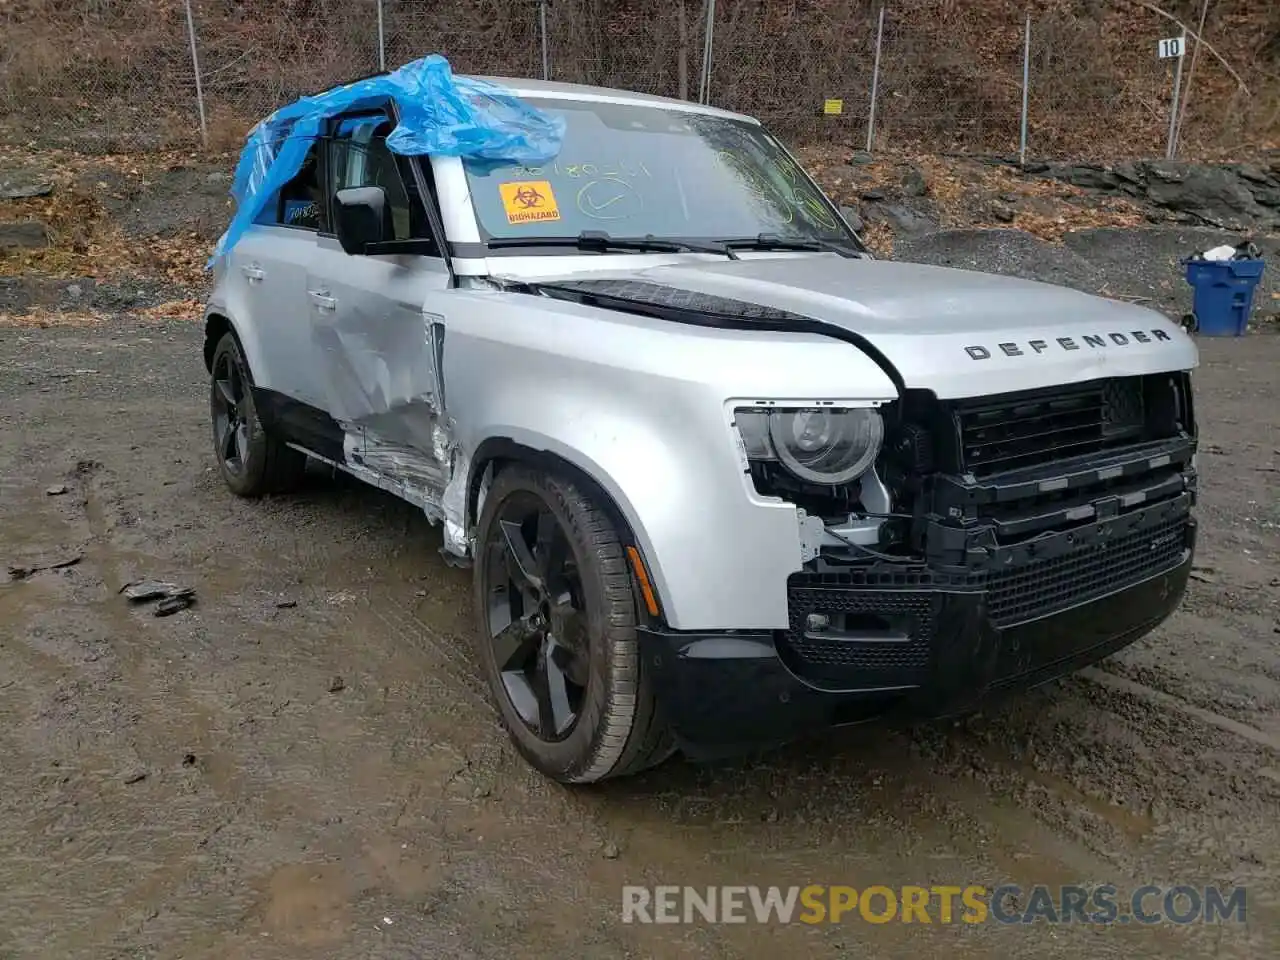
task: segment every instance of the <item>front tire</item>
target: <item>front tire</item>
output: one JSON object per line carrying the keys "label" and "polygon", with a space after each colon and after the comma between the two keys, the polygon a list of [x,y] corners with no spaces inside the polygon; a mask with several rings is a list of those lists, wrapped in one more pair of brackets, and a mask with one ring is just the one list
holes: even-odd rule
{"label": "front tire", "polygon": [[617,527],[602,508],[568,478],[520,465],[499,471],[487,496],[479,524],[474,580],[480,662],[504,725],[518,751],[541,773],[563,783],[585,783],[636,773],[667,758],[675,750],[639,655],[635,595]]}
{"label": "front tire", "polygon": [[211,358],[210,405],[214,454],[226,486],[241,497],[253,497],[290,490],[300,484],[306,465],[306,456],[278,439],[267,434],[258,418],[253,396],[253,379],[237,338],[229,331],[219,341]]}

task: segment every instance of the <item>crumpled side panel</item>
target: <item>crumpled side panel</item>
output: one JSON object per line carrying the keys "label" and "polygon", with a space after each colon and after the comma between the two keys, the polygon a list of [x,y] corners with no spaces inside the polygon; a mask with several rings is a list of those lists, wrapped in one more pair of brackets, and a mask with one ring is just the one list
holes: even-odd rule
{"label": "crumpled side panel", "polygon": [[312,141],[318,137],[325,119],[353,109],[373,107],[392,99],[400,109],[400,121],[386,142],[391,151],[406,155],[437,155],[535,164],[545,162],[558,155],[565,131],[564,120],[531,107],[503,87],[469,78],[455,78],[446,59],[434,54],[409,63],[388,74],[365,79],[298,100],[276,111],[251,129],[239,160],[231,192],[237,203],[236,215],[216,246],[208,268],[229,252],[252,223],[258,218],[268,200],[300,171]]}

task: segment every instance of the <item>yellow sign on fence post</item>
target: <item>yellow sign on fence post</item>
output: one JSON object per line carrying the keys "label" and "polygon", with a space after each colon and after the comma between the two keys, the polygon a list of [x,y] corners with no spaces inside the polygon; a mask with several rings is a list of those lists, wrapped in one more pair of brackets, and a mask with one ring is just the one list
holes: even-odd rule
{"label": "yellow sign on fence post", "polygon": [[823,109],[824,115],[839,115],[843,113],[843,99],[829,99],[824,100]]}

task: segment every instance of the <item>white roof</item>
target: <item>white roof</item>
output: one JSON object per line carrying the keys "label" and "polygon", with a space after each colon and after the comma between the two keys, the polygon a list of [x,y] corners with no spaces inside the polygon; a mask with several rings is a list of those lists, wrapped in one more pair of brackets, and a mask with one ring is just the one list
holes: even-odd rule
{"label": "white roof", "polygon": [[693,102],[672,98],[595,86],[525,78],[473,75],[472,79],[499,85],[519,96],[541,98],[615,103],[629,105],[659,107],[741,120],[758,123],[753,117]]}

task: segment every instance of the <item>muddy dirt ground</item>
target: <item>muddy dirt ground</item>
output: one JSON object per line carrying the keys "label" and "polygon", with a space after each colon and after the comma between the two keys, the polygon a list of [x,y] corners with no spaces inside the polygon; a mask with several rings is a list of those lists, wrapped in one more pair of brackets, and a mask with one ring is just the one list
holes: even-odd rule
{"label": "muddy dirt ground", "polygon": [[[496,725],[470,652],[469,575],[441,562],[439,533],[405,503],[319,472],[301,495],[248,503],[229,495],[212,469],[199,329],[191,323],[142,323],[124,313],[107,326],[0,326],[0,958],[677,957],[1276,957],[1280,896],[1280,334],[1205,342],[1197,395],[1203,427],[1200,577],[1173,621],[1099,667],[1025,695],[991,715],[904,730],[864,727],[739,763],[702,768],[677,759],[640,778],[577,791],[548,784],[523,766]],[[1154,927],[869,925],[856,918],[834,926],[624,926],[619,919],[622,884],[1000,884],[1234,884],[1248,887],[1247,923]],[[197,606],[163,619],[117,595],[122,584],[147,575],[195,587]]]}

